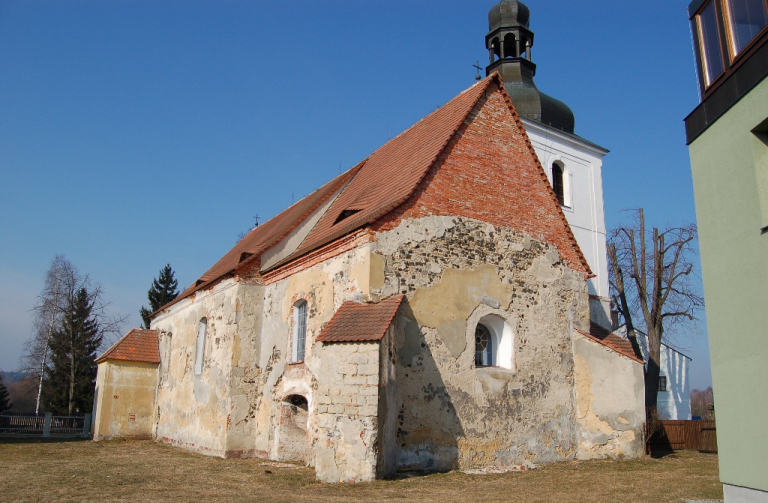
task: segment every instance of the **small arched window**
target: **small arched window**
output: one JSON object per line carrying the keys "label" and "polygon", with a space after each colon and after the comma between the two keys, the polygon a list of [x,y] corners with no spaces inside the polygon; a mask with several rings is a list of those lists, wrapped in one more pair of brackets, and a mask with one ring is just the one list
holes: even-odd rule
{"label": "small arched window", "polygon": [[560,205],[565,205],[565,196],[564,175],[564,171],[563,167],[560,163],[556,162],[552,164],[552,186],[556,195]]}
{"label": "small arched window", "polygon": [[196,352],[194,372],[197,375],[201,374],[203,369],[205,347],[207,326],[207,318],[204,317],[199,321],[198,328],[196,346]]}
{"label": "small arched window", "polygon": [[475,367],[497,367],[514,371],[514,353],[512,328],[502,317],[491,314],[481,318],[475,328]]}
{"label": "small arched window", "polygon": [[301,300],[294,305],[293,310],[293,326],[292,349],[292,362],[303,362],[305,357],[306,335],[307,311],[307,301]]}
{"label": "small arched window", "polygon": [[479,367],[492,366],[494,365],[493,352],[493,338],[490,331],[485,325],[478,323],[475,330],[475,365]]}

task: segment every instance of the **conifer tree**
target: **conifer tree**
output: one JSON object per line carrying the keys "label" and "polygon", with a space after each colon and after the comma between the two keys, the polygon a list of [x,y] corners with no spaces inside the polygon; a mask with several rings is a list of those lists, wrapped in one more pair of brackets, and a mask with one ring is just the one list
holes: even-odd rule
{"label": "conifer tree", "polygon": [[80,288],[65,310],[61,326],[53,334],[50,345],[50,362],[45,370],[45,381],[43,389],[45,407],[48,412],[73,414],[90,412],[92,408],[97,367],[95,359],[103,337],[102,328],[94,312],[97,292],[91,293],[85,288]]}
{"label": "conifer tree", "polygon": [[160,270],[158,278],[153,280],[153,283],[148,292],[149,308],[142,306],[140,310],[140,314],[143,320],[145,328],[150,328],[150,321],[149,316],[166,304],[174,300],[179,294],[177,289],[178,285],[177,281],[174,277],[174,272],[169,264],[167,264]]}
{"label": "conifer tree", "polygon": [[7,389],[4,384],[2,377],[0,375],[0,413],[11,408],[13,404],[11,403]]}

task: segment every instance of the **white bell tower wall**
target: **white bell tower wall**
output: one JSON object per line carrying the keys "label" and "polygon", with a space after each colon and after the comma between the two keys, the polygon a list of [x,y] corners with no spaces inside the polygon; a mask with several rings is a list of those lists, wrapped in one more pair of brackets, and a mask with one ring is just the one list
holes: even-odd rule
{"label": "white bell tower wall", "polygon": [[590,320],[606,328],[611,329],[609,287],[602,177],[602,159],[609,151],[579,137],[522,117],[523,123],[534,148],[551,184],[553,183],[553,165],[557,164],[562,170],[563,203],[561,206],[579,245],[596,277],[589,279],[588,284],[590,299]]}

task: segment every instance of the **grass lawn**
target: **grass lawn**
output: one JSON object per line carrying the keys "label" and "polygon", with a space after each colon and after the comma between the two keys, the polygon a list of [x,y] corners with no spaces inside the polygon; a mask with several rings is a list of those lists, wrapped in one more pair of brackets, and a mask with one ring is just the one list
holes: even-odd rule
{"label": "grass lawn", "polygon": [[316,482],[313,469],[281,465],[257,459],[222,459],[208,457],[148,441],[67,441],[49,442],[0,439],[0,500],[5,502],[22,501],[58,502],[63,501],[256,501],[285,502],[312,501],[329,502],[392,501],[481,503],[485,502],[597,502],[616,503],[639,502],[680,502],[682,498],[693,499],[722,498],[722,487],[718,480],[717,455],[682,451],[657,459],[646,458],[638,461],[578,461],[549,464],[528,472],[497,475],[470,475],[458,472],[420,476],[356,485],[330,485]]}

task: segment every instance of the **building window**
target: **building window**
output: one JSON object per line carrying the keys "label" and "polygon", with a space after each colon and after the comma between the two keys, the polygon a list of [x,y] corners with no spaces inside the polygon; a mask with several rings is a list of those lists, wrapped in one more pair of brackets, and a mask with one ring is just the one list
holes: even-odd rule
{"label": "building window", "polygon": [[513,346],[512,327],[502,318],[495,315],[488,315],[480,319],[474,329],[475,347],[475,367],[497,367],[514,370]]}
{"label": "building window", "polygon": [[306,333],[307,311],[307,301],[301,300],[294,305],[293,310],[293,327],[292,350],[292,362],[303,362],[305,357]]}
{"label": "building window", "polygon": [[667,377],[665,376],[659,376],[659,382],[658,391],[665,392],[667,391]]}
{"label": "building window", "polygon": [[207,324],[207,318],[203,318],[199,321],[198,328],[196,346],[196,354],[194,371],[195,375],[201,374],[203,369],[204,355],[206,338]]}
{"label": "building window", "polygon": [[558,162],[552,163],[552,186],[554,191],[561,206],[567,206],[565,194],[565,171],[563,166]]}
{"label": "building window", "polygon": [[161,359],[161,363],[163,371],[163,376],[166,378],[170,368],[171,351],[172,337],[172,332],[164,332],[163,334],[164,348],[163,355]]}
{"label": "building window", "polygon": [[715,0],[709,0],[696,16],[697,22],[697,26],[700,44],[700,55],[703,67],[703,72],[706,86],[709,86],[724,70],[724,63],[722,54],[720,36],[718,28],[718,21],[716,11]]}
{"label": "building window", "polygon": [[478,324],[475,330],[475,364],[477,367],[494,366],[493,351],[493,338],[488,328],[481,324]]}
{"label": "building window", "polygon": [[768,24],[768,9],[767,11],[765,0],[724,0],[726,23],[729,33],[729,47],[732,59],[742,51]]}

